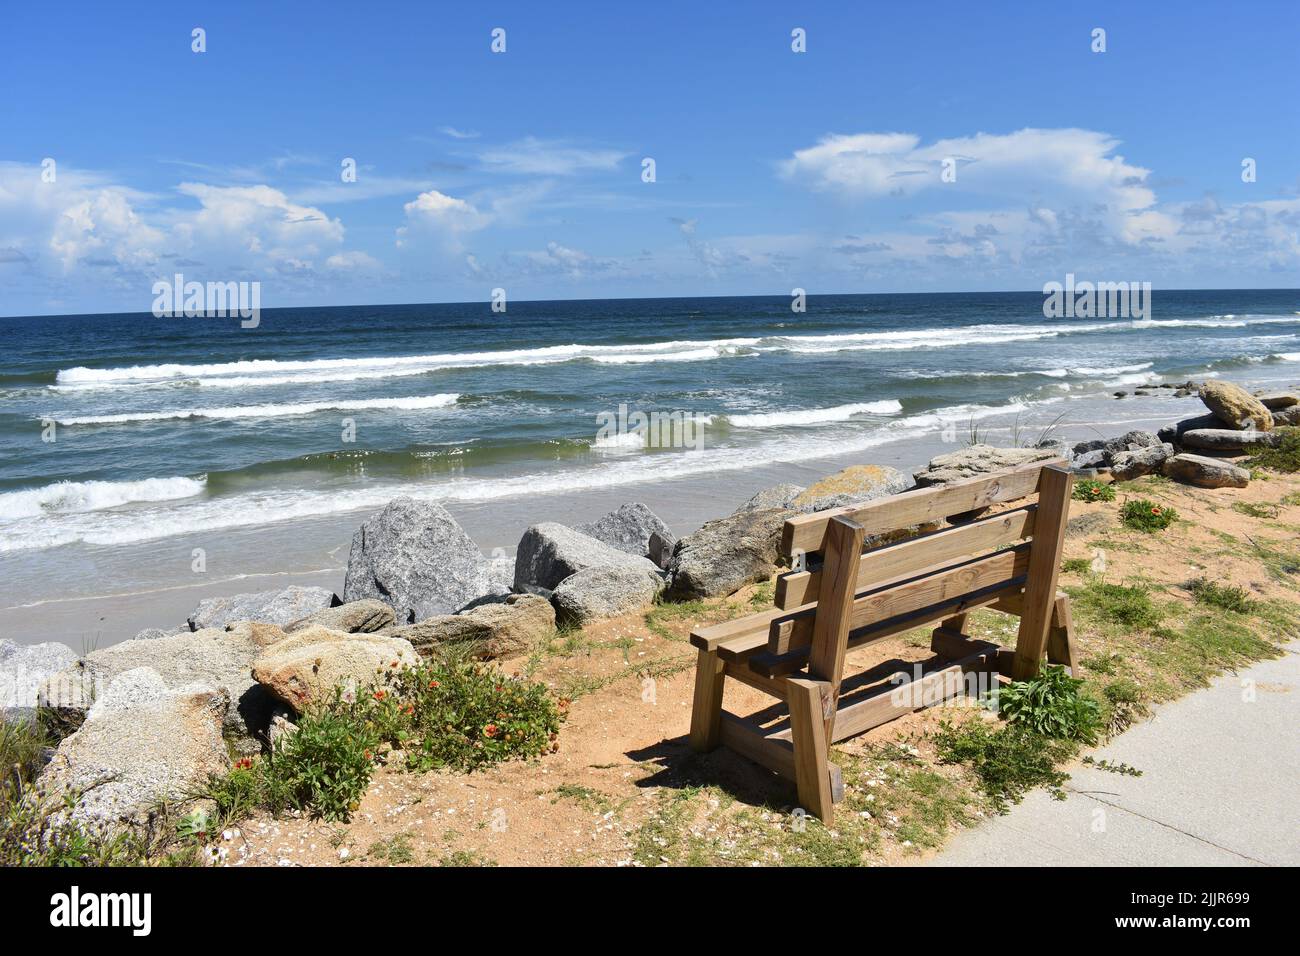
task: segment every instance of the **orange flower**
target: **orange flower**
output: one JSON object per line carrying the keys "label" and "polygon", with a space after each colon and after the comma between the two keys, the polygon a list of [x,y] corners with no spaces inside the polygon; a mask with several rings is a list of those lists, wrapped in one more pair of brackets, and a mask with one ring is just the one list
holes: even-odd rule
{"label": "orange flower", "polygon": [[1159,506],[1152,506],[1150,513],[1154,516],[1158,516],[1162,513]]}
{"label": "orange flower", "polygon": [[428,684],[428,689],[434,689],[440,686],[440,682],[436,680],[431,680]]}
{"label": "orange flower", "polygon": [[496,736],[498,729],[495,724],[489,724],[485,726],[484,731],[485,735],[491,738]]}
{"label": "orange flower", "polygon": [[378,690],[374,692],[373,696],[376,701],[380,701],[384,700],[386,696],[386,692],[382,690]]}

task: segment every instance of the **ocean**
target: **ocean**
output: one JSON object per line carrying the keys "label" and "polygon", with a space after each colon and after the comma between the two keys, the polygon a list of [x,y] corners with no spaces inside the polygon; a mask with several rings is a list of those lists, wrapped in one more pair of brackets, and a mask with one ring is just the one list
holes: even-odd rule
{"label": "ocean", "polygon": [[[179,590],[192,606],[194,594],[278,586],[276,581],[245,579],[295,573],[340,581],[351,528],[396,494],[411,494],[444,502],[485,548],[511,550],[525,524],[603,502],[655,498],[685,528],[732,507],[761,480],[808,477],[813,461],[892,461],[913,465],[978,433],[1023,443],[1048,430],[1083,438],[1198,413],[1196,399],[1111,397],[1147,384],[1219,376],[1261,387],[1291,386],[1300,378],[1300,292],[1292,290],[1155,292],[1147,319],[1045,318],[1041,293],[811,296],[803,313],[792,312],[789,296],[516,302],[495,314],[488,303],[265,309],[257,329],[241,328],[238,318],[156,318],[148,313],[0,319],[6,349],[0,368],[0,582],[0,636],[49,640],[16,629],[130,636],[98,621],[102,598],[118,613],[131,595]],[[60,604],[57,620],[3,612]],[[195,548],[216,559],[196,573]]]}

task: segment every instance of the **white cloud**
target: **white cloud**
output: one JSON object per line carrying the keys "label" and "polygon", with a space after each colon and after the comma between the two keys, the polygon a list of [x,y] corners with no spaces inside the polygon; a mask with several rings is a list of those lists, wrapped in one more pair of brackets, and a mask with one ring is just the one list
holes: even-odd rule
{"label": "white cloud", "polygon": [[454,244],[460,235],[484,228],[492,221],[492,215],[484,213],[468,201],[447,195],[435,189],[430,189],[404,205],[407,224],[397,230],[398,246],[403,245],[412,227],[427,229],[443,236]]}
{"label": "white cloud", "polygon": [[479,138],[480,132],[472,130],[460,130],[451,126],[443,126],[439,128],[439,132],[454,139],[462,140]]}
{"label": "white cloud", "polygon": [[521,175],[566,176],[583,172],[612,170],[630,154],[616,150],[572,146],[560,141],[550,141],[527,137],[510,144],[484,149],[478,155],[480,163],[488,170]]}
{"label": "white cloud", "polygon": [[333,254],[326,259],[325,265],[329,269],[341,272],[369,272],[378,271],[382,265],[375,258],[360,250],[350,250]]}

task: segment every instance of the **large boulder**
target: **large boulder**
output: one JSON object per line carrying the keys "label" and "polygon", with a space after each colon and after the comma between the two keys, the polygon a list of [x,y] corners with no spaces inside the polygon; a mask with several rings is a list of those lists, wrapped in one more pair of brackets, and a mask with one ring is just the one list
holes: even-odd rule
{"label": "large boulder", "polygon": [[501,602],[481,605],[457,615],[472,621],[475,625],[486,629],[486,636],[476,639],[483,642],[477,655],[485,659],[495,659],[525,650],[554,634],[556,622],[556,611],[548,600],[532,594],[511,594]]}
{"label": "large boulder", "polygon": [[1293,392],[1276,392],[1256,395],[1262,405],[1271,411],[1276,411],[1300,405],[1300,395]]}
{"label": "large boulder", "polygon": [[370,598],[380,600],[393,607],[398,623],[403,624],[455,611],[488,594],[505,591],[492,580],[493,565],[445,509],[435,503],[399,496],[364,523],[353,536],[345,582],[343,600],[349,602]]}
{"label": "large boulder", "polygon": [[1294,426],[1300,425],[1300,405],[1295,405],[1276,410],[1271,413],[1273,421],[1275,427]]}
{"label": "large boulder", "polygon": [[62,807],[66,798],[73,797],[71,817],[81,823],[115,826],[147,822],[160,802],[184,800],[210,776],[226,773],[231,761],[221,732],[229,702],[225,692],[198,684],[170,688],[156,671],[144,667],[117,675],[90,709],[81,728],[64,739],[36,782],[53,809]]}
{"label": "large boulder", "polygon": [[791,508],[795,499],[805,491],[805,487],[791,483],[782,483],[758,492],[736,510],[741,511],[764,510],[772,508]]}
{"label": "large boulder", "polygon": [[1164,464],[1162,470],[1164,475],[1180,482],[1206,488],[1245,487],[1250,481],[1250,472],[1225,460],[1184,453],[1169,458]]}
{"label": "large boulder", "polygon": [[1218,417],[1211,413],[1181,420],[1176,423],[1164,426],[1158,430],[1157,437],[1163,442],[1169,442],[1176,445],[1180,444],[1182,435],[1191,430],[1222,428],[1223,424]]}
{"label": "large boulder", "polygon": [[[426,657],[432,655],[440,645],[472,642],[486,645],[492,638],[492,629],[487,622],[477,620],[467,614],[436,615],[419,622],[390,629],[385,635],[408,641],[419,655]],[[529,594],[533,597],[551,606],[548,600]]]}
{"label": "large boulder", "polygon": [[670,584],[666,593],[672,600],[685,600],[730,594],[746,584],[765,579],[776,569],[782,529],[785,520],[799,513],[789,509],[773,508],[740,512],[710,521],[678,542],[669,568]]}
{"label": "large boulder", "polygon": [[1217,428],[1219,429],[1195,429],[1183,433],[1180,441],[1183,446],[1189,448],[1225,452],[1238,452],[1253,444],[1276,446],[1280,441],[1281,433]]}
{"label": "large boulder", "polygon": [[891,467],[874,465],[856,465],[848,467],[813,484],[791,501],[790,507],[803,513],[808,513],[862,503],[909,489],[911,483],[902,473]]}
{"label": "large boulder", "polygon": [[595,567],[616,567],[657,571],[657,566],[646,557],[626,553],[588,535],[558,523],[546,522],[528,528],[521,539],[516,555],[514,585],[520,591],[535,587],[552,591],[566,578],[582,570]]}
{"label": "large boulder", "polygon": [[1049,449],[1021,448],[1006,448],[976,444],[931,459],[927,466],[914,472],[916,483],[919,487],[929,487],[941,485],[1035,462],[1049,460],[1059,457],[1056,451]]}
{"label": "large boulder", "polygon": [[1119,437],[1103,441],[1103,448],[1113,457],[1123,452],[1135,451],[1145,448],[1157,447],[1162,444],[1161,439],[1154,433],[1138,430],[1132,430]]}
{"label": "large boulder", "polygon": [[1221,421],[1231,427],[1240,429],[1251,428],[1261,431],[1271,430],[1273,423],[1271,414],[1261,401],[1241,387],[1229,382],[1212,380],[1205,383],[1200,387],[1199,396],[1208,409]]}
{"label": "large boulder", "polygon": [[631,502],[623,505],[593,522],[576,526],[575,530],[588,535],[623,552],[641,557],[649,556],[649,540],[653,534],[672,535],[667,526],[647,505],[639,502]]}
{"label": "large boulder", "polygon": [[225,692],[231,704],[225,712],[225,733],[241,752],[254,752],[267,725],[274,703],[250,677],[249,670],[253,661],[266,648],[285,636],[279,627],[251,622],[240,622],[225,629],[210,628],[161,637],[129,640],[90,653],[42,683],[38,696],[41,704],[61,712],[83,712],[92,707],[116,678],[127,672],[143,669],[156,673],[166,689],[201,685]]}
{"label": "large boulder", "polygon": [[347,633],[373,633],[392,626],[395,622],[394,610],[385,602],[374,599],[361,599],[323,610],[291,623],[284,627],[286,635],[310,626],[319,626]]}
{"label": "large boulder", "polygon": [[349,634],[314,625],[296,632],[270,648],[253,663],[252,677],[276,698],[300,712],[311,702],[328,699],[337,686],[354,693],[363,692],[385,672],[417,663],[419,656],[408,641],[390,636],[371,634]]}
{"label": "large boulder", "polygon": [[25,720],[35,716],[39,688],[46,680],[75,664],[78,655],[70,648],[56,641],[23,646],[7,639],[0,639],[0,720]]}
{"label": "large boulder", "polygon": [[197,631],[206,628],[219,628],[236,621],[254,621],[279,625],[284,625],[322,609],[330,607],[333,602],[333,591],[317,587],[290,586],[283,589],[204,599],[189,617],[188,621],[191,631]]}
{"label": "large boulder", "polygon": [[552,600],[557,610],[559,620],[564,623],[581,624],[598,619],[618,616],[644,607],[652,603],[665,586],[661,575],[643,570],[623,568],[589,568],[567,578],[555,589]]}
{"label": "large boulder", "polygon": [[1114,454],[1112,461],[1112,475],[1115,480],[1129,480],[1141,476],[1160,472],[1164,462],[1175,454],[1174,445],[1167,443],[1161,443],[1126,451],[1121,451]]}

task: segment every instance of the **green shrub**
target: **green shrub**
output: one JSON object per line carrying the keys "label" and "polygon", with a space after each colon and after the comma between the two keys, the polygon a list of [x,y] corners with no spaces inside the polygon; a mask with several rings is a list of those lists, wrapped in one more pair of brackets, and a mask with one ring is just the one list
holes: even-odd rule
{"label": "green shrub", "polygon": [[1071,558],[1065,560],[1061,566],[1061,571],[1069,573],[1088,573],[1091,569],[1091,560],[1087,558]]}
{"label": "green shrub", "polygon": [[1203,604],[1242,614],[1250,614],[1254,609],[1257,603],[1249,597],[1249,592],[1240,587],[1217,584],[1203,577],[1192,580],[1187,586],[1196,601]]}
{"label": "green shrub", "polygon": [[1078,693],[1084,681],[1069,676],[1063,666],[1047,665],[1038,676],[1028,681],[1014,681],[996,691],[997,708],[1002,717],[1012,724],[1019,724],[1048,737],[1092,743],[1096,741],[1101,725],[1100,708],[1096,701]]}
{"label": "green shrub", "polygon": [[503,760],[535,757],[554,749],[567,701],[557,701],[544,685],[507,677],[490,665],[472,661],[430,661],[386,676],[387,692],[374,706],[374,718],[384,737],[405,751],[408,769],[419,772],[440,768],[468,771]]}
{"label": "green shrub", "polygon": [[291,807],[328,820],[347,820],[355,812],[387,745],[403,751],[407,769],[418,773],[438,768],[468,771],[503,760],[533,757],[554,749],[568,702],[555,699],[543,684],[506,677],[490,665],[468,660],[438,660],[387,672],[377,684],[353,695],[337,689],[331,699],[309,708],[298,721],[297,730],[283,737],[266,757],[241,759],[226,776],[210,780],[199,796],[213,800],[222,821],[234,821],[259,808],[277,813]]}
{"label": "green shrub", "polygon": [[1250,446],[1249,450],[1254,454],[1243,463],[1250,467],[1259,467],[1279,472],[1294,473],[1300,470],[1300,427],[1285,427],[1274,430],[1281,434],[1280,443],[1273,448],[1257,444]]}
{"label": "green shrub", "polygon": [[1090,501],[1106,502],[1115,500],[1115,490],[1112,484],[1091,478],[1085,478],[1077,480],[1072,493],[1074,500],[1089,502]]}
{"label": "green shrub", "polygon": [[1127,501],[1120,510],[1121,520],[1127,527],[1149,533],[1153,533],[1167,528],[1179,517],[1174,509],[1143,498]]}
{"label": "green shrub", "polygon": [[1142,695],[1140,687],[1133,681],[1127,678],[1119,678],[1106,685],[1104,692],[1107,699],[1113,704],[1132,704],[1140,702]]}
{"label": "green shrub", "polygon": [[996,812],[1003,813],[1014,803],[1019,803],[1025,793],[1039,786],[1046,786],[1055,798],[1064,799],[1063,786],[1069,776],[1056,767],[1071,759],[1077,752],[1078,745],[1071,741],[1046,737],[1021,724],[1009,723],[993,726],[981,720],[971,720],[959,726],[944,722],[935,736],[939,759],[945,763],[960,763],[970,767]]}

